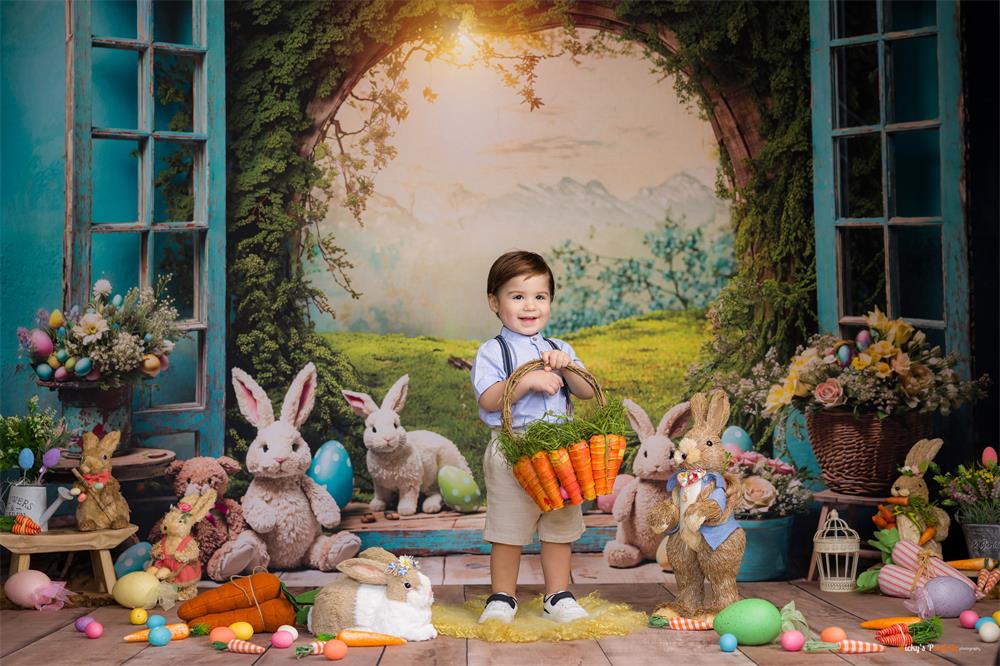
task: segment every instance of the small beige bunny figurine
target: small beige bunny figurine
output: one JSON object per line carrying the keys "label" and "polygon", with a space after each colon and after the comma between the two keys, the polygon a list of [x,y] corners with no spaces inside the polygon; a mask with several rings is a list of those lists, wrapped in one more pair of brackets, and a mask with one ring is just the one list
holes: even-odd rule
{"label": "small beige bunny figurine", "polygon": [[[918,544],[923,532],[930,527],[934,528],[934,536],[920,547],[938,556],[942,554],[941,543],[947,538],[950,525],[950,518],[944,510],[929,503],[930,493],[924,477],[928,467],[943,445],[943,440],[939,438],[931,440],[921,439],[909,450],[899,476],[894,482],[891,489],[891,495],[895,497],[905,497],[911,500],[908,507],[895,507],[898,512],[897,519],[897,528],[901,539]],[[919,497],[917,502],[912,501]]]}
{"label": "small beige bunny figurine", "polygon": [[120,441],[120,432],[112,431],[100,438],[91,432],[83,433],[83,449],[82,460],[78,470],[72,469],[78,480],[71,491],[76,497],[78,502],[76,516],[79,530],[84,532],[107,529],[120,529],[129,526],[130,509],[121,492],[120,484],[112,475],[112,456]]}
{"label": "small beige bunny figurine", "polygon": [[178,587],[178,599],[184,601],[194,598],[197,594],[197,585],[201,578],[201,565],[199,559],[199,544],[191,535],[192,528],[206,516],[216,502],[217,494],[213,488],[200,495],[194,494],[185,495],[172,507],[162,521],[162,528],[165,534],[160,541],[152,546],[150,563],[146,570],[162,581],[173,583]]}

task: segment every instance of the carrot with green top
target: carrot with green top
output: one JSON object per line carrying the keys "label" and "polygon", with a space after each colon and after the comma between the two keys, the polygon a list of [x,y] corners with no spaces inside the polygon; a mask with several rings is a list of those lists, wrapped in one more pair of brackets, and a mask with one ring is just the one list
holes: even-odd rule
{"label": "carrot with green top", "polygon": [[584,500],[580,486],[572,465],[570,461],[569,455],[565,448],[558,448],[548,453],[550,461],[560,483],[569,496],[570,504],[575,505],[581,504]]}
{"label": "carrot with green top", "polygon": [[886,499],[886,503],[898,506],[902,506],[904,507],[909,506],[909,498],[900,496],[901,497],[889,497]]}
{"label": "carrot with green top", "polygon": [[935,527],[929,526],[924,530],[919,538],[917,546],[923,546],[934,538],[936,531]]}
{"label": "carrot with green top", "polygon": [[217,650],[223,650],[234,653],[243,654],[263,654],[267,651],[264,647],[248,641],[237,639],[232,639],[226,643],[219,641],[215,641],[210,646]]}
{"label": "carrot with green top", "polygon": [[552,509],[551,505],[532,464],[528,456],[523,456],[512,468],[513,474],[523,488],[527,491],[529,495],[542,511],[546,512]]}
{"label": "carrot with green top", "polygon": [[817,651],[829,651],[841,654],[864,654],[884,652],[886,648],[882,644],[851,639],[846,639],[836,642],[807,641],[803,649],[808,652]]}
{"label": "carrot with green top", "polygon": [[548,457],[544,451],[539,451],[531,456],[531,463],[537,475],[539,481],[553,509],[563,509],[564,503],[559,490],[559,484],[556,474]]}
{"label": "carrot with green top", "polygon": [[598,496],[607,494],[611,491],[607,488],[607,464],[608,444],[606,436],[598,434],[591,437],[589,441],[590,453],[596,492]]}
{"label": "carrot with green top", "polygon": [[594,477],[590,457],[590,452],[588,444],[586,440],[580,440],[570,445],[568,451],[570,461],[576,474],[577,479],[581,489],[582,495],[585,500],[593,500],[597,497]]}

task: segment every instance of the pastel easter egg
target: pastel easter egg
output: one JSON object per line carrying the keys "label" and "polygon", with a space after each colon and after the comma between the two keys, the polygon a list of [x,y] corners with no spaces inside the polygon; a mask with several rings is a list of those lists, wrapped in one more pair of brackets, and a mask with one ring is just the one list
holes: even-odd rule
{"label": "pastel easter egg", "polygon": [[864,351],[873,344],[872,335],[868,329],[863,329],[855,336],[855,343],[859,351]]}
{"label": "pastel easter egg", "polygon": [[36,328],[31,331],[29,335],[29,343],[33,353],[36,358],[41,359],[46,358],[53,353],[54,346],[52,340],[46,332]]}
{"label": "pastel easter egg", "polygon": [[733,425],[726,428],[722,435],[721,440],[722,444],[735,444],[743,451],[750,451],[753,447],[753,442],[749,434],[741,427]]}
{"label": "pastel easter egg", "polygon": [[156,377],[159,373],[161,368],[159,359],[154,354],[147,354],[143,356],[141,367],[143,373],[150,377]]}
{"label": "pastel easter egg", "polygon": [[75,357],[70,357],[65,361],[64,366],[67,372],[70,373],[74,371],[76,366],[77,360]]}
{"label": "pastel easter egg", "polygon": [[54,371],[50,365],[46,364],[39,364],[35,369],[36,375],[43,381],[48,381],[52,379]]}
{"label": "pastel easter egg", "polygon": [[53,369],[59,368],[62,364],[62,362],[56,354],[51,354],[47,359],[47,364]]}
{"label": "pastel easter egg", "polygon": [[248,640],[252,637],[254,632],[253,627],[249,622],[239,621],[229,625],[229,627],[234,633],[236,637],[241,640]]}
{"label": "pastel easter egg", "polygon": [[96,620],[89,615],[85,615],[76,619],[74,626],[77,631],[82,633],[86,628],[90,624]]}
{"label": "pastel easter egg", "polygon": [[276,648],[283,649],[290,647],[295,640],[291,634],[285,631],[276,631],[271,638],[271,645]]}
{"label": "pastel easter egg", "polygon": [[991,617],[980,617],[975,623],[973,629],[978,632],[984,624],[997,624],[996,620]]}
{"label": "pastel easter egg", "polygon": [[70,375],[69,374],[65,367],[58,367],[54,373],[54,377],[56,381],[64,381],[68,379]]}
{"label": "pastel easter egg", "polygon": [[84,377],[90,373],[93,368],[92,360],[88,357],[83,357],[76,362],[74,369],[74,373],[79,377]]}
{"label": "pastel easter egg", "polygon": [[[127,609],[138,608],[151,609],[157,604],[160,587],[160,580],[154,575],[145,571],[135,571],[118,579],[113,588],[112,595],[116,602]],[[84,493],[77,497],[84,497]]]}
{"label": "pastel easter egg", "polygon": [[733,634],[741,645],[763,645],[772,642],[781,632],[781,617],[777,608],[771,603],[763,599],[749,598],[733,603],[722,610],[715,618],[713,626],[718,635]]}
{"label": "pastel easter egg", "polygon": [[60,364],[64,364],[69,357],[69,353],[64,349],[59,349],[54,354],[56,358]]}
{"label": "pastel easter egg", "polygon": [[278,627],[277,632],[287,632],[293,636],[293,640],[297,640],[299,636],[299,632],[294,626],[285,624]]}
{"label": "pastel easter egg", "polygon": [[323,654],[327,660],[340,660],[344,658],[348,651],[348,646],[344,641],[333,639],[325,643],[323,650]]}
{"label": "pastel easter egg", "polygon": [[831,626],[823,629],[820,633],[820,641],[827,642],[835,643],[847,639],[847,634],[845,630],[836,626]]}
{"label": "pastel easter egg", "polygon": [[438,482],[445,504],[458,511],[476,511],[482,503],[482,497],[479,489],[472,475],[466,471],[454,466],[447,465],[440,468],[438,475]]}
{"label": "pastel easter egg", "polygon": [[838,360],[842,367],[845,367],[850,364],[854,356],[854,350],[849,346],[845,344],[840,346],[837,350],[836,355]]}
{"label": "pastel easter egg", "polygon": [[148,619],[148,614],[146,610],[141,608],[134,608],[130,613],[129,620],[132,625],[144,625]]}
{"label": "pastel easter egg", "polygon": [[994,622],[989,622],[981,626],[978,632],[981,640],[988,643],[996,643],[1000,638],[1000,626]]}
{"label": "pastel easter egg", "polygon": [[726,633],[721,636],[719,642],[720,649],[724,652],[731,653],[737,649],[738,644],[738,640],[736,636],[730,633]]}
{"label": "pastel easter egg", "polygon": [[97,381],[101,376],[101,372],[95,368],[88,373],[85,378],[89,381]]}
{"label": "pastel easter egg", "polygon": [[158,647],[164,646],[171,642],[172,638],[172,632],[165,626],[158,626],[151,629],[148,636],[148,640],[151,645]]}
{"label": "pastel easter egg", "polygon": [[998,464],[998,452],[992,447],[985,447],[982,454],[982,463],[986,466],[993,466]]}
{"label": "pastel easter egg", "polygon": [[44,572],[29,569],[11,575],[4,584],[3,589],[9,600],[18,606],[25,608],[34,608],[34,593],[51,584],[51,580]]}
{"label": "pastel easter egg", "polygon": [[60,310],[55,309],[50,313],[49,320],[49,327],[53,329],[57,329],[63,326],[65,322],[64,318]]}
{"label": "pastel easter egg", "polygon": [[964,610],[959,616],[959,621],[962,627],[969,629],[974,628],[979,617],[978,613],[972,610]]}
{"label": "pastel easter egg", "polygon": [[167,623],[166,618],[162,615],[152,615],[147,618],[146,626],[151,629],[158,627],[165,626]]}
{"label": "pastel easter egg", "polygon": [[915,591],[912,598],[911,604],[918,609],[917,614],[926,619],[934,615],[949,618],[958,617],[962,611],[971,609],[975,602],[975,593],[973,589],[962,581],[950,576],[940,576],[932,579]]}
{"label": "pastel easter egg", "polygon": [[123,303],[123,298],[121,294],[115,294],[111,300],[111,303],[116,307],[120,307]]}
{"label": "pastel easter egg", "polygon": [[786,651],[796,652],[801,650],[805,644],[806,638],[802,632],[795,630],[790,630],[782,633],[780,639],[781,646]]}
{"label": "pastel easter egg", "polygon": [[100,622],[94,621],[85,626],[84,633],[89,639],[96,639],[101,637],[104,632],[104,627]]}
{"label": "pastel easter egg", "polygon": [[35,456],[32,450],[24,447],[20,452],[18,458],[18,464],[22,469],[27,470],[33,466],[35,461]]}
{"label": "pastel easter egg", "polygon": [[57,332],[57,336],[61,339],[65,338],[67,333],[65,326],[60,326]]}
{"label": "pastel easter egg", "polygon": [[350,500],[353,494],[353,471],[348,452],[340,442],[335,440],[328,440],[317,450],[307,473],[316,482],[327,489],[340,508],[344,508]]}
{"label": "pastel easter egg", "polygon": [[209,638],[210,642],[219,642],[226,643],[236,638],[235,632],[228,627],[220,626],[214,628],[210,631]]}
{"label": "pastel easter egg", "polygon": [[991,617],[996,623],[1000,624],[1000,609],[997,610],[997,611],[993,613]]}
{"label": "pastel easter egg", "polygon": [[161,371],[165,371],[169,369],[170,363],[167,354],[161,354],[157,356],[157,357],[160,362]]}
{"label": "pastel easter egg", "polygon": [[144,570],[150,559],[151,544],[147,542],[140,542],[131,546],[125,551],[120,554],[116,560],[114,566],[116,578],[121,578],[130,573]]}

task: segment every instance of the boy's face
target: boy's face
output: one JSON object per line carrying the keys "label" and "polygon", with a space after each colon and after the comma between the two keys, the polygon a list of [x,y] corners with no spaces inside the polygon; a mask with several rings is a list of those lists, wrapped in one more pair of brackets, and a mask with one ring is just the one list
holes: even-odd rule
{"label": "boy's face", "polygon": [[547,274],[514,277],[503,284],[498,293],[489,295],[489,304],[492,311],[497,314],[503,325],[512,331],[524,335],[533,335],[545,328],[550,316],[551,295],[549,291],[549,278]]}

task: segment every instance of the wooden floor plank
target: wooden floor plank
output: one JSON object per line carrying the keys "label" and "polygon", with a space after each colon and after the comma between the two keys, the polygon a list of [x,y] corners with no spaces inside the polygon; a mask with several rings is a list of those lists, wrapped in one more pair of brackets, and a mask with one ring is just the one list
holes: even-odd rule
{"label": "wooden floor plank", "polygon": [[59,664],[74,664],[78,666],[94,664],[121,664],[149,647],[147,643],[125,643],[120,638],[136,629],[128,621],[128,611],[117,605],[91,609],[86,614],[92,616],[104,626],[104,636],[98,639],[88,639],[83,633],[77,632],[71,623],[52,633],[4,657],[3,666],[33,666]]}
{"label": "wooden floor plank", "polygon": [[[138,652],[125,662],[131,665],[170,666],[181,664],[204,664],[213,665],[234,663],[237,656],[226,652],[213,649],[207,636],[192,636],[186,639],[171,642],[164,646],[159,647],[140,643],[140,646],[145,645],[146,649]],[[177,605],[169,611],[150,611],[150,614],[164,615],[168,624],[181,622],[176,613]],[[264,646],[269,646],[269,633],[253,636],[251,642]],[[124,634],[108,633],[107,626],[104,638],[119,642]],[[127,619],[129,611],[123,608],[117,608],[118,612]],[[130,626],[127,633],[144,629],[144,626]],[[253,657],[240,655],[241,660],[249,663]]]}
{"label": "wooden floor plank", "polygon": [[603,553],[574,553],[572,557],[572,579],[574,583],[658,583],[667,581],[666,575],[655,561],[632,568],[613,568],[608,565]]}
{"label": "wooden floor plank", "polygon": [[[728,654],[721,652],[718,646],[719,636],[713,631],[676,631],[661,629],[647,629],[629,636],[600,638],[598,642],[612,664],[616,666],[662,666],[666,664],[682,664],[686,666],[715,666],[721,664],[752,664],[751,659],[739,652]],[[813,659],[809,659],[810,666]]]}
{"label": "wooden floor plank", "polygon": [[55,611],[48,611],[42,612],[32,609],[0,611],[0,657],[3,657],[73,623],[77,618],[91,612],[86,608],[74,608]]}
{"label": "wooden floor plank", "polygon": [[444,578],[445,556],[429,556],[417,558],[420,572],[427,576],[430,580],[433,586],[444,585]]}
{"label": "wooden floor plank", "polygon": [[501,643],[492,643],[470,639],[468,643],[468,666],[524,666],[528,664],[549,664],[591,666],[609,666],[611,663],[596,640],[565,641],[556,643],[525,643],[521,644]]}

